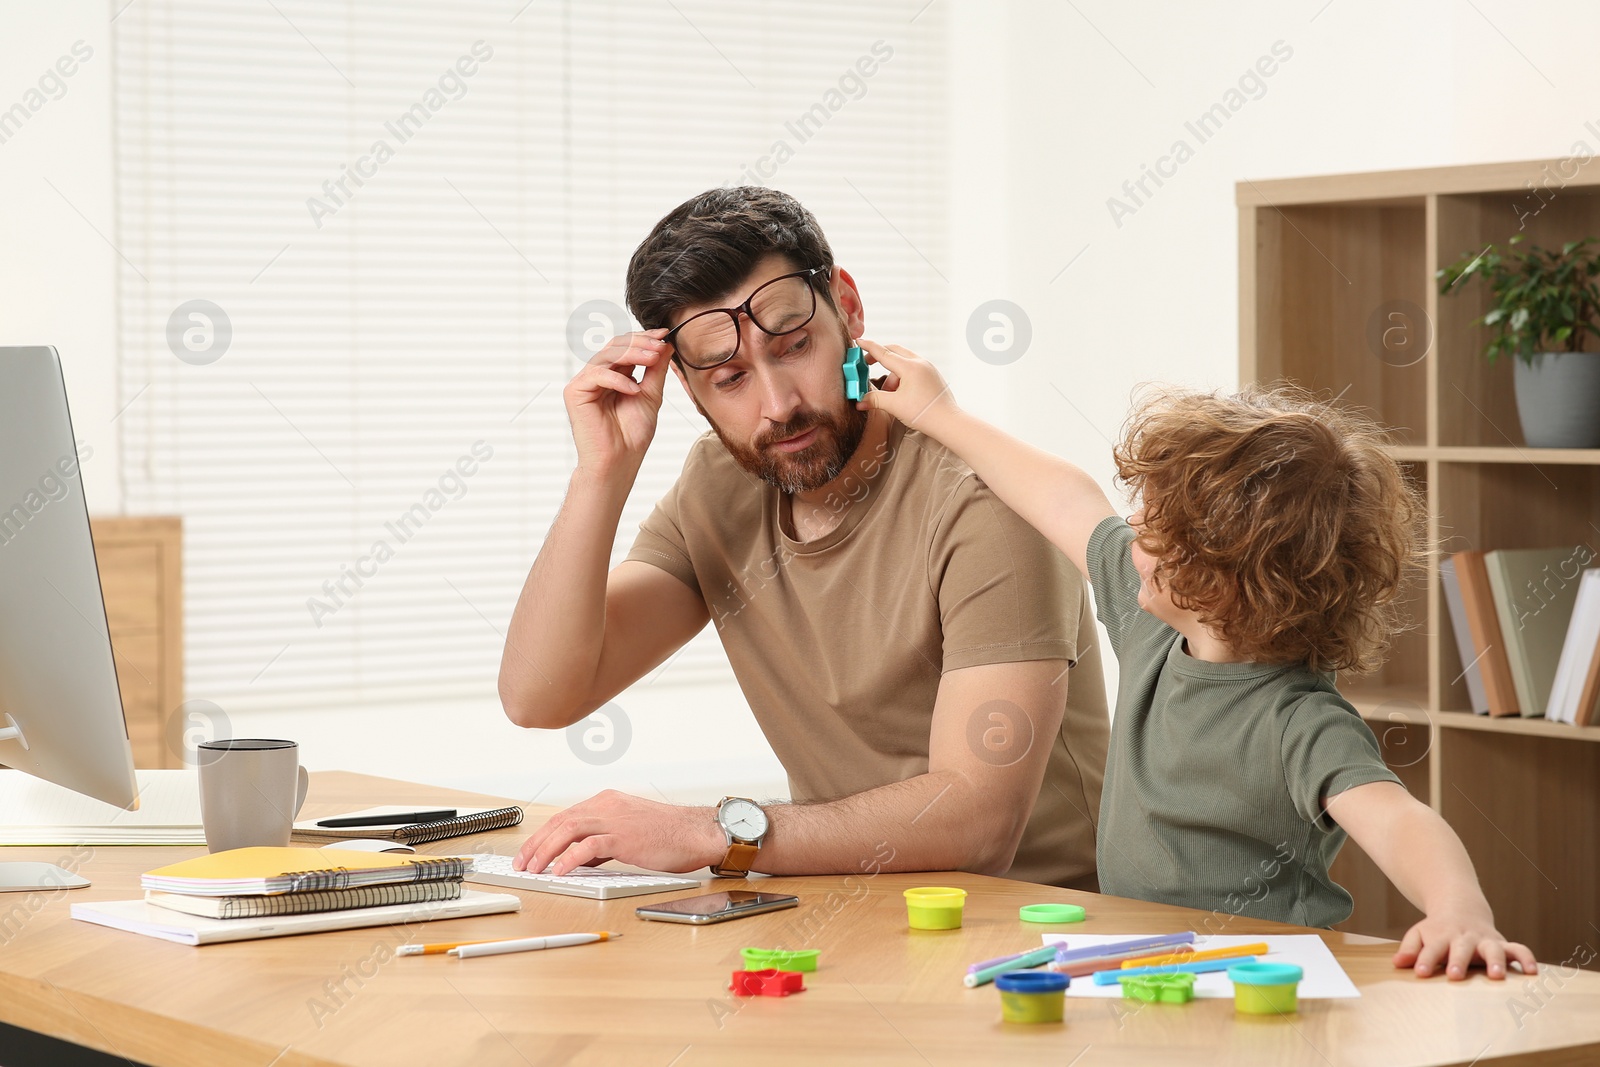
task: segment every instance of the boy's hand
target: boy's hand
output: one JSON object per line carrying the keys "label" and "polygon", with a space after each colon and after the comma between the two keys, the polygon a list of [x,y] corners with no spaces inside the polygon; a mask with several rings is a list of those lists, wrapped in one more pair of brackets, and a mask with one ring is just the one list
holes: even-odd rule
{"label": "boy's hand", "polygon": [[859,343],[869,363],[880,364],[891,373],[880,388],[869,391],[857,405],[859,410],[883,410],[911,428],[922,429],[943,414],[956,409],[956,404],[948,386],[934,366],[904,347],[896,345],[885,346],[863,339]]}
{"label": "boy's hand", "polygon": [[1509,941],[1494,928],[1492,916],[1486,912],[1478,914],[1472,909],[1460,909],[1429,915],[1408,930],[1393,960],[1397,968],[1413,967],[1419,978],[1434,975],[1439,965],[1447,961],[1446,972],[1450,980],[1463,980],[1474,962],[1483,962],[1489,978],[1497,980],[1506,978],[1508,959],[1518,961],[1524,974],[1535,974],[1538,968],[1533,955],[1525,945]]}

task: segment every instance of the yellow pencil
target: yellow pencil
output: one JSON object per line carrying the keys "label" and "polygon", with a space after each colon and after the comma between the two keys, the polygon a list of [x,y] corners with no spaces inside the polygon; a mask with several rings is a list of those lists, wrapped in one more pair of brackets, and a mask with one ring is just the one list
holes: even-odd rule
{"label": "yellow pencil", "polygon": [[396,954],[402,956],[408,956],[434,954],[442,954],[461,945],[482,944],[498,941],[504,939],[485,939],[481,940],[446,943],[422,944],[408,944],[399,946],[396,950]]}
{"label": "yellow pencil", "polygon": [[1192,963],[1207,960],[1259,955],[1265,954],[1269,951],[1267,943],[1254,943],[1245,945],[1178,954],[1172,954],[1124,960],[1121,964],[1121,968],[1161,966],[1177,963]]}

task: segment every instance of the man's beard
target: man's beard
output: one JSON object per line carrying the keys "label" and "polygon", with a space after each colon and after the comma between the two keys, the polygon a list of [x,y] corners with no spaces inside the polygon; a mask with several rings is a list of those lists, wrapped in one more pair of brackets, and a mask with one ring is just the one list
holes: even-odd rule
{"label": "man's beard", "polygon": [[[788,495],[820,488],[838,476],[855,453],[865,433],[869,413],[846,404],[843,410],[833,415],[803,409],[786,422],[758,435],[753,448],[731,440],[713,420],[711,425],[724,446],[742,468]],[[800,452],[788,453],[771,447],[774,443],[801,435],[813,427],[819,428],[814,441]]]}

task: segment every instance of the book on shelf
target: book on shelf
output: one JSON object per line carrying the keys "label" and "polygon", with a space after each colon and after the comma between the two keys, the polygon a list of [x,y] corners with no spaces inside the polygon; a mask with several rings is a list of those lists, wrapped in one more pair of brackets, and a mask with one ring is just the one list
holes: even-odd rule
{"label": "book on shelf", "polygon": [[1451,625],[1467,688],[1471,707],[1475,714],[1488,715],[1489,705],[1480,663],[1483,656],[1474,646],[1454,559],[1447,558],[1440,563],[1441,584],[1449,613]]}
{"label": "book on shelf", "polygon": [[1506,647],[1500,631],[1500,625],[1483,551],[1469,550],[1455,553],[1450,557],[1461,594],[1466,621],[1473,648],[1473,655],[1466,662],[1476,661],[1483,682],[1489,715],[1497,717],[1521,714]]}
{"label": "book on shelf", "polygon": [[[304,820],[293,824],[293,834],[306,838],[332,840],[359,838],[392,840],[403,843],[419,843],[519,825],[523,818],[523,810],[516,805],[497,808],[459,808],[456,817],[419,823],[392,823],[353,827],[326,827],[318,825],[318,820]],[[419,805],[383,805],[324,818],[360,817],[399,814],[419,810]]]}
{"label": "book on shelf", "polygon": [[272,895],[248,895],[221,897],[210,897],[150,890],[145,891],[145,903],[189,914],[219,919],[246,919],[459,899],[464,885],[459,879],[365,886],[353,888]]}
{"label": "book on shelf", "polygon": [[1578,590],[1578,580],[1583,565],[1592,560],[1594,554],[1583,545],[1550,548],[1489,551],[1483,556],[1523,717],[1542,717],[1546,711]]}
{"label": "book on shelf", "polygon": [[142,889],[192,895],[218,897],[296,893],[395,883],[460,880],[472,869],[472,857],[406,855],[348,850],[284,847],[249,847],[222,851],[157,868],[141,876]]}
{"label": "book on shelf", "polygon": [[1588,725],[1594,716],[1596,699],[1600,694],[1600,567],[1583,570],[1546,713],[1547,718],[1576,725]]}
{"label": "book on shelf", "polygon": [[1569,721],[1578,726],[1594,725],[1600,718],[1600,648],[1592,651],[1587,673],[1574,708],[1572,717]]}

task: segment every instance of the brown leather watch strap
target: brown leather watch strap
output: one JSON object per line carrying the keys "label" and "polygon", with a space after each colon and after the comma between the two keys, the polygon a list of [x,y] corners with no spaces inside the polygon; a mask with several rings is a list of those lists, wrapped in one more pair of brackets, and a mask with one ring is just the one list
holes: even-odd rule
{"label": "brown leather watch strap", "polygon": [[720,864],[710,868],[712,874],[718,877],[743,877],[747,875],[759,851],[759,845],[737,842],[729,845],[728,850]]}

